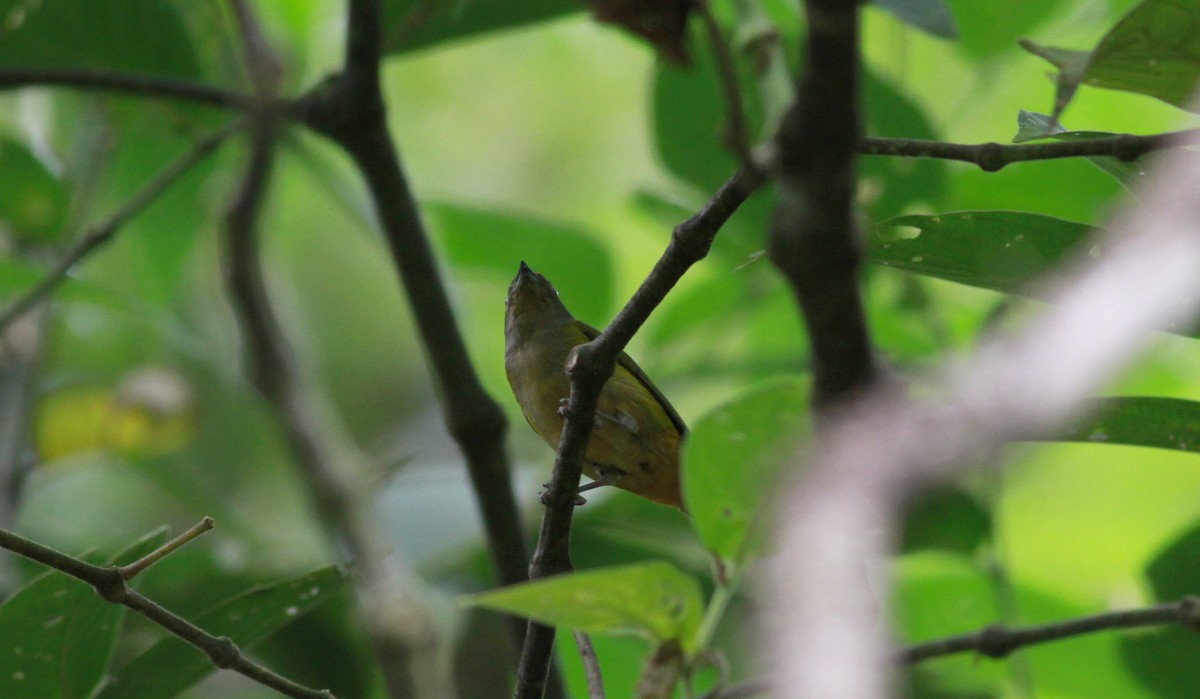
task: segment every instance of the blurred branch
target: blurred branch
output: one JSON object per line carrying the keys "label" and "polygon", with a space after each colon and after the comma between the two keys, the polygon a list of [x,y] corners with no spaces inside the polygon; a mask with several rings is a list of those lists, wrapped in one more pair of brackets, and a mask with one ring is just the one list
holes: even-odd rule
{"label": "blurred branch", "polygon": [[153,202],[171,185],[212,152],[233,134],[245,127],[245,120],[239,119],[196,142],[193,148],[166,167],[138,191],[121,207],[105,220],[88,231],[66,251],[45,277],[13,302],[0,315],[0,333],[4,332],[13,322],[48,296],[63,283],[72,267],[114,237],[119,228]]}
{"label": "blurred branch", "polygon": [[216,667],[232,670],[260,684],[297,699],[334,699],[333,694],[327,690],[310,689],[285,678],[246,658],[236,644],[228,638],[213,636],[147,598],[129,586],[128,581],[141,570],[124,571],[120,568],[97,566],[37,543],[6,530],[0,528],[0,547],[55,569],[92,586],[100,597],[109,602],[126,606],[205,653]]}
{"label": "blurred branch", "polygon": [[712,11],[708,0],[701,0],[696,5],[696,11],[702,19],[713,49],[719,81],[726,104],[726,115],[725,135],[726,145],[731,148],[743,166],[752,166],[751,140],[736,67],[728,42],[722,34],[721,29]]}
{"label": "blurred branch", "polygon": [[181,79],[123,73],[104,70],[37,68],[0,68],[0,91],[29,87],[63,87],[83,90],[115,92],[147,97],[184,100],[217,107],[247,110],[255,105],[254,97],[205,84]]}
{"label": "blurred branch", "polygon": [[[537,579],[572,570],[569,548],[571,522],[586,449],[601,389],[613,372],[620,353],[651,313],[691,266],[705,257],[718,230],[766,178],[762,169],[744,167],[722,186],[701,211],[675,228],[668,246],[639,288],[604,331],[594,341],[576,348],[567,366],[571,389],[552,476],[545,499],[546,507],[538,542],[530,568],[530,578]],[[530,622],[527,632],[517,676],[516,697],[534,699],[540,697],[552,651],[555,632],[553,628]]]}
{"label": "blurred branch", "polygon": [[1195,631],[1200,631],[1200,597],[1189,596],[1176,601],[1139,609],[1108,612],[1069,620],[1021,628],[1011,628],[1000,625],[989,626],[976,632],[909,646],[902,650],[899,656],[901,663],[914,664],[930,659],[966,652],[973,652],[995,659],[1002,658],[1023,647],[1106,630],[1176,624]]}
{"label": "blurred branch", "polygon": [[[447,428],[464,455],[486,531],[490,554],[501,584],[510,584],[527,580],[528,547],[513,491],[505,437],[508,422],[500,405],[486,393],[468,355],[418,209],[387,127],[386,110],[379,82],[380,45],[378,0],[353,0],[348,4],[349,24],[344,69],[321,84],[296,103],[296,117],[337,143],[352,157],[366,181],[388,245],[439,388]],[[511,620],[515,639],[523,632],[523,622]]]}
{"label": "blurred branch", "polygon": [[593,643],[588,635],[581,631],[575,631],[573,635],[586,675],[589,699],[605,699],[605,693],[602,673]]}
{"label": "blurred branch", "polygon": [[787,696],[850,696],[866,699],[885,698],[894,657],[880,623],[879,594],[868,582],[868,568],[894,545],[902,499],[920,486],[950,477],[1007,442],[1044,437],[1063,427],[1086,406],[1085,400],[1148,343],[1154,330],[1192,321],[1200,305],[1200,198],[1200,168],[1188,154],[1169,155],[1141,192],[1144,206],[1132,207],[1110,226],[1102,260],[1081,259],[1072,270],[1056,272],[1049,306],[1019,334],[983,345],[972,360],[947,370],[915,399],[882,387],[833,419],[800,479],[781,495],[790,506],[777,536],[780,549],[771,572],[772,609],[779,610],[778,633],[769,643]]}
{"label": "blurred branch", "polygon": [[1200,128],[1145,136],[1125,134],[1093,139],[1007,145],[987,143],[973,145],[947,143],[936,141],[870,137],[862,139],[858,151],[864,155],[950,159],[974,164],[988,172],[997,171],[1011,163],[1062,158],[1108,156],[1124,161],[1131,161],[1151,152],[1200,143]]}
{"label": "blurred branch", "polygon": [[245,336],[252,380],[279,413],[286,439],[321,519],[347,549],[356,566],[362,616],[391,698],[413,696],[412,678],[420,681],[418,692],[433,692],[438,686],[436,663],[428,656],[434,652],[432,624],[418,604],[406,595],[406,581],[371,545],[371,541],[384,539],[374,531],[373,521],[359,491],[343,473],[328,422],[314,398],[308,394],[291,349],[271,309],[260,261],[257,221],[273,163],[276,125],[267,118],[257,124],[248,172],[227,214],[226,245],[230,292]]}
{"label": "blurred branch", "polygon": [[283,71],[281,63],[266,38],[260,23],[246,0],[229,0],[235,17],[244,53],[244,64],[249,74],[258,99],[257,104],[271,104],[278,87]]}
{"label": "blurred branch", "polygon": [[796,101],[784,117],[778,136],[780,175],[778,201],[768,243],[769,256],[791,284],[807,325],[812,359],[814,404],[822,408],[867,386],[877,374],[860,292],[858,272],[863,256],[852,209],[856,183],[855,154],[861,135],[859,92],[858,7],[856,0],[806,0],[808,35],[803,73],[798,83]]}
{"label": "blurred branch", "polygon": [[[27,314],[23,321],[11,324],[0,332],[0,527],[9,527],[15,519],[25,477],[32,468],[34,461],[33,425],[37,393],[37,375],[46,350],[48,306],[38,305],[36,313]],[[0,563],[0,598],[8,591],[8,584],[16,581],[6,561]]]}

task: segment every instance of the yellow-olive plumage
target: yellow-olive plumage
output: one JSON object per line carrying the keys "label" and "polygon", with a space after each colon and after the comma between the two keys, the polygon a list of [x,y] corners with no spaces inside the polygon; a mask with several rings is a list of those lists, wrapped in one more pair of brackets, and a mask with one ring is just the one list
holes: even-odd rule
{"label": "yellow-olive plumage", "polygon": [[[668,401],[627,354],[622,353],[615,371],[602,390],[583,468],[585,474],[598,481],[613,485],[656,502],[682,508],[679,475],[680,442],[687,428]],[[594,338],[600,333],[571,315],[550,283],[522,262],[518,274],[510,286],[506,303],[505,340],[505,364],[508,380],[524,415],[537,434],[553,448],[557,448],[563,423],[560,409],[571,390],[564,366],[572,349]]]}

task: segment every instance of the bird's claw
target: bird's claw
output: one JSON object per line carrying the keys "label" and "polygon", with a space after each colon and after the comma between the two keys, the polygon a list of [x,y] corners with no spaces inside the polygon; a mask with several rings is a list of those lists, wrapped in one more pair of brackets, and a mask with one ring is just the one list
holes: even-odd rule
{"label": "bird's claw", "polygon": [[[564,420],[567,418],[569,398],[563,398],[559,400],[557,410],[557,415]],[[593,430],[602,427],[604,415],[601,413],[597,412],[594,422]]]}
{"label": "bird's claw", "polygon": [[[549,506],[549,483],[542,483],[542,491],[539,493],[538,498],[539,502],[544,506]],[[587,500],[577,493],[576,493],[574,505],[578,507],[587,504]]]}

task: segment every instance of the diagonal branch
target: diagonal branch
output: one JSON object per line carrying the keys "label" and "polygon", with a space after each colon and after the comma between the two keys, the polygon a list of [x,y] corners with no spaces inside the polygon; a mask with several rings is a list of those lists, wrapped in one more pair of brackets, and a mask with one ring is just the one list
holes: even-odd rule
{"label": "diagonal branch", "polygon": [[0,91],[27,87],[46,86],[62,87],[81,90],[114,92],[147,97],[189,101],[210,106],[246,111],[252,108],[256,102],[254,97],[202,83],[180,79],[117,72],[105,70],[38,68],[0,68]]}
{"label": "diagonal branch", "polygon": [[[536,551],[530,566],[530,577],[536,579],[571,571],[572,567],[569,550],[571,521],[585,453],[601,389],[614,370],[620,353],[652,312],[691,266],[705,257],[717,232],[737,209],[764,181],[765,175],[760,169],[743,168],[724,184],[700,212],[675,228],[667,248],[639,288],[605,330],[593,342],[577,347],[567,368],[571,383],[571,390],[552,477],[546,494],[546,506]],[[515,695],[519,699],[541,698],[555,635],[553,628],[531,622],[527,631],[519,667]]]}
{"label": "diagonal branch", "polygon": [[287,696],[299,699],[334,699],[333,694],[327,690],[310,689],[281,676],[247,658],[229,638],[213,636],[181,617],[169,611],[130,587],[127,582],[138,570],[123,572],[121,568],[96,566],[0,528],[0,547],[43,564],[91,585],[100,597],[109,602],[123,605],[135,611],[206,654],[218,668],[230,669]]}
{"label": "diagonal branch", "polygon": [[245,127],[245,122],[240,119],[198,141],[193,148],[169,165],[131,197],[126,203],[102,222],[85,233],[75,244],[70,247],[43,279],[28,290],[0,313],[0,333],[4,332],[11,324],[58,288],[65,280],[72,267],[113,238],[121,226],[155,201],[160,194],[207,156],[232,135]]}

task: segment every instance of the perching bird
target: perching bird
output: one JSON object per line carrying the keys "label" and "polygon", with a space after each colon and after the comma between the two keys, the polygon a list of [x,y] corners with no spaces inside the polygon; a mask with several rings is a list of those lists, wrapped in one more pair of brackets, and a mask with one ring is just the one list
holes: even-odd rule
{"label": "perching bird", "polygon": [[[627,354],[621,353],[614,375],[607,381],[600,396],[595,424],[585,456],[583,472],[594,480],[579,491],[610,484],[659,503],[683,509],[679,473],[681,439],[686,432],[685,424],[665,397]],[[571,389],[564,367],[572,349],[597,337],[600,332],[572,316],[549,281],[522,262],[507,295],[505,327],[505,368],[510,385],[526,419],[538,435],[556,450],[564,421],[562,413]]]}

